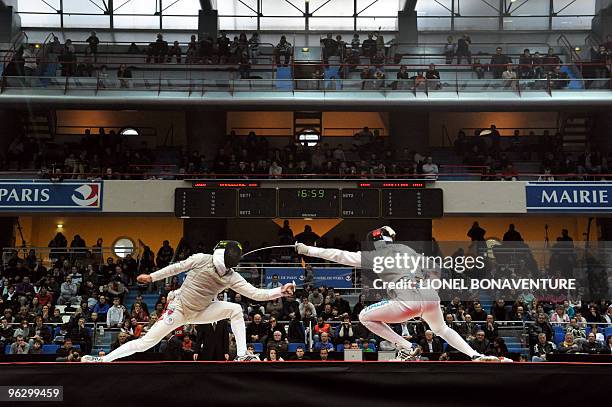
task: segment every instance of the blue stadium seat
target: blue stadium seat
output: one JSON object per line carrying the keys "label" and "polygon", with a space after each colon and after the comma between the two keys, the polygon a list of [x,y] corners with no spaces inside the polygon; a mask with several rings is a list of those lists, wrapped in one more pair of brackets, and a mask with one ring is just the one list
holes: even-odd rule
{"label": "blue stadium seat", "polygon": [[5,345],[5,354],[9,354],[10,352],[11,345],[10,344],[6,344],[8,345]]}
{"label": "blue stadium seat", "polygon": [[44,355],[45,354],[55,354],[60,347],[60,345],[50,344],[44,344],[42,350]]}
{"label": "blue stadium seat", "polygon": [[612,335],[612,326],[610,326],[605,329],[605,336],[606,338],[611,335]]}
{"label": "blue stadium seat", "polygon": [[253,343],[247,344],[253,346],[255,352],[259,352],[257,353],[263,352],[263,344],[259,342],[255,343]]}
{"label": "blue stadium seat", "polygon": [[298,347],[302,347],[305,351],[306,349],[306,345],[303,343],[289,343],[288,346],[288,352],[294,352],[296,351]]}
{"label": "blue stadium seat", "polygon": [[345,351],[344,350],[344,345],[342,344],[338,344],[336,347],[336,351],[341,352]]}

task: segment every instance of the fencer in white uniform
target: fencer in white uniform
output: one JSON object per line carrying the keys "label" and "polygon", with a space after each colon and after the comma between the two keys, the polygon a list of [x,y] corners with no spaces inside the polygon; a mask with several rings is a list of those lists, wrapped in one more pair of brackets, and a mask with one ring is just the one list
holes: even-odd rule
{"label": "fencer in white uniform", "polygon": [[[451,346],[474,360],[491,361],[497,358],[482,355],[477,352],[455,331],[446,325],[440,306],[440,300],[437,292],[429,289],[405,289],[390,293],[395,297],[390,300],[381,301],[364,308],[359,315],[360,322],[373,333],[395,344],[398,350],[398,359],[409,360],[414,354],[411,343],[393,330],[388,323],[401,323],[416,317],[420,317],[427,322],[434,333],[442,338]],[[374,244],[376,255],[393,257],[397,254],[406,254],[410,256],[420,256],[417,252],[405,245],[394,243],[396,232],[388,226],[384,226],[369,233],[367,239]],[[298,253],[306,256],[319,258],[358,268],[362,268],[362,252],[352,252],[336,249],[320,248],[297,243],[295,248]],[[417,270],[411,274],[405,269],[386,268],[379,276],[384,281],[390,283],[396,282],[403,278],[412,279],[422,275],[422,270]]]}
{"label": "fencer in white uniform", "polygon": [[86,356],[82,357],[82,362],[109,362],[126,357],[138,352],[143,352],[159,343],[167,334],[186,324],[207,324],[230,318],[232,332],[235,337],[237,349],[237,360],[251,360],[255,356],[247,354],[246,332],[242,309],[239,304],[222,301],[213,301],[219,293],[228,288],[248,298],[258,301],[266,301],[293,294],[295,290],[295,284],[291,283],[269,290],[256,288],[245,280],[242,276],[233,270],[238,264],[242,255],[240,243],[233,241],[222,241],[215,248],[213,254],[197,253],[184,260],[161,269],[149,275],[145,274],[139,275],[136,279],[141,283],[149,283],[165,279],[183,272],[188,272],[185,280],[179,289],[171,292],[168,297],[168,306],[158,320],[144,336],[126,343],[103,357]]}

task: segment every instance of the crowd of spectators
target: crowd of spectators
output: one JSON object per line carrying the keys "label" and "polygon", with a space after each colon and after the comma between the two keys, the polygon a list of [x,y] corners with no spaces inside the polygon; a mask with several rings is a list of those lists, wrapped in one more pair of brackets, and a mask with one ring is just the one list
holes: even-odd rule
{"label": "crowd of spectators", "polygon": [[204,173],[224,175],[230,174],[244,178],[266,177],[273,178],[314,178],[318,176],[348,178],[398,178],[402,176],[434,178],[439,171],[431,156],[405,149],[398,153],[389,147],[377,129],[372,130],[365,127],[354,135],[349,144],[338,144],[334,147],[325,141],[314,147],[308,147],[299,143],[291,143],[282,148],[270,148],[267,138],[251,132],[245,137],[241,137],[232,132],[218,150],[217,154],[210,164],[195,152],[190,156],[185,155],[181,161],[181,170],[188,174],[197,173]]}
{"label": "crowd of spectators", "polygon": [[[150,273],[176,260],[184,259],[194,252],[205,251],[201,244],[194,248],[182,243],[175,249],[166,240],[156,253],[144,245],[138,257],[105,258],[102,238],[91,247],[77,234],[70,243],[61,232],[49,242],[49,265],[43,263],[42,256],[31,249],[27,254],[5,253],[0,290],[0,349],[13,354],[41,353],[42,346],[54,343],[62,345],[56,353],[59,360],[78,360],[79,354],[92,352],[94,329],[110,329],[119,333],[111,349],[146,333],[164,310],[169,292],[180,287],[179,278],[148,288],[134,285],[138,273]],[[442,304],[447,325],[457,331],[478,352],[507,357],[508,349],[501,334],[502,329],[527,326],[525,346],[529,346],[531,360],[545,360],[549,353],[610,353],[612,339],[603,337],[606,325],[612,326],[612,304],[607,300],[574,302],[549,294],[518,293],[514,301],[496,300],[487,311],[478,299],[464,300],[457,298]],[[247,337],[250,344],[259,343],[268,361],[286,357],[290,343],[304,344],[297,352],[311,349],[319,355],[315,358],[334,359],[343,349],[361,349],[365,352],[394,349],[394,345],[374,335],[357,320],[362,308],[380,299],[363,290],[352,307],[340,290],[315,284],[311,267],[307,267],[303,287],[292,296],[265,302],[253,301],[229,290],[219,293],[218,300],[240,303],[247,322]],[[447,347],[430,331],[426,323],[417,319],[391,326],[396,332],[419,346],[423,358],[433,356],[444,360],[455,350]],[[361,246],[354,235],[330,242],[314,233],[309,226],[296,235],[286,221],[278,231],[279,243],[298,241],[323,247],[333,246],[355,251]],[[192,326],[186,326],[167,337],[154,351],[169,349],[173,338],[180,338],[181,357],[193,357],[193,348],[198,342],[198,330]],[[261,254],[246,261],[257,262],[299,261],[296,254],[282,252]],[[248,266],[240,272],[256,285],[263,282],[260,267]],[[466,235],[474,242],[484,241],[487,233],[476,221]],[[503,236],[503,242],[522,242],[523,238],[513,224]],[[142,295],[148,291],[159,293],[154,308],[150,309]],[[556,241],[566,247],[573,244],[567,230]],[[274,288],[283,284],[276,274],[265,284],[265,288]],[[138,290],[134,302],[128,305],[126,298],[130,290]],[[553,343],[558,330],[566,335],[561,343]],[[251,249],[249,242],[244,242],[245,250]],[[296,354],[291,358],[310,357]],[[235,343],[231,342],[230,349],[235,349]]]}

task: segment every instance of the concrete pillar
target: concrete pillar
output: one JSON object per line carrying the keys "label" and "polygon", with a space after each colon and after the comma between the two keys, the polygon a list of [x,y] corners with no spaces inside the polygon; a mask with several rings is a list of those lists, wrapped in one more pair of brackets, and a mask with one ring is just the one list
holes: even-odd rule
{"label": "concrete pillar", "polygon": [[226,113],[222,111],[202,111],[196,110],[186,112],[186,129],[187,149],[192,152],[197,151],[201,154],[205,155],[207,159],[213,159],[217,150],[222,144],[226,136]]}
{"label": "concrete pillar", "polygon": [[595,11],[596,15],[593,19],[592,24],[592,30],[597,36],[604,41],[607,35],[612,35],[612,0],[598,0],[596,3],[596,7]]}
{"label": "concrete pillar", "polygon": [[218,36],[219,27],[218,14],[217,10],[199,10],[198,31],[198,36],[200,39],[204,38],[205,32],[213,38],[217,38]]}
{"label": "concrete pillar", "polygon": [[17,8],[10,5],[10,4],[6,7],[0,7],[0,43],[12,43],[13,39],[17,33],[21,30],[21,20],[17,12]]}
{"label": "concrete pillar", "polygon": [[421,111],[392,112],[389,114],[390,130],[390,142],[394,150],[399,154],[404,149],[413,150],[421,152],[425,152],[429,147],[429,113]]}
{"label": "concrete pillar", "polygon": [[418,43],[417,15],[416,10],[407,10],[403,11],[398,11],[398,27],[399,43],[403,44],[410,43],[414,44]]}

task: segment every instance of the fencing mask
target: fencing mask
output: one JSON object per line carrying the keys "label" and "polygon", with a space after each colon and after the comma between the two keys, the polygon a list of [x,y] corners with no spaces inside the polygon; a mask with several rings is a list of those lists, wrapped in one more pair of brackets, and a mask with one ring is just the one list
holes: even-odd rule
{"label": "fencing mask", "polygon": [[225,240],[219,242],[215,247],[213,253],[213,262],[218,274],[221,276],[225,276],[230,272],[232,268],[238,265],[242,256],[242,247],[239,242],[230,240]]}

